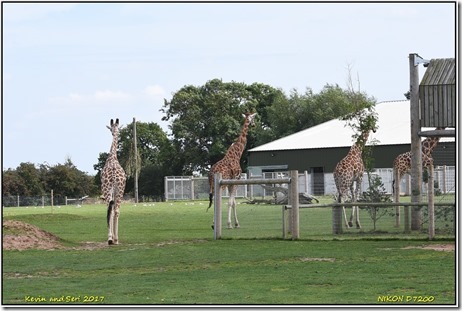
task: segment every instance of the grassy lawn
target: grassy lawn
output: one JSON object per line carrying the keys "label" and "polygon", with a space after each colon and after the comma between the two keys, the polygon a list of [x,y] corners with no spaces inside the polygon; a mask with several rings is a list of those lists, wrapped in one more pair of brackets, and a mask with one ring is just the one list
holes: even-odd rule
{"label": "grassy lawn", "polygon": [[[126,204],[122,206],[119,227],[120,245],[108,247],[105,242],[107,237],[105,205],[93,205],[53,207],[3,208],[3,220],[16,219],[35,225],[60,237],[66,249],[47,250],[3,251],[3,304],[173,304],[276,304],[413,304],[418,303],[455,304],[455,252],[416,248],[425,245],[455,243],[452,235],[437,235],[436,241],[427,241],[425,231],[404,235],[401,228],[394,228],[394,218],[389,216],[380,220],[380,234],[371,232],[371,223],[366,212],[361,211],[362,230],[352,229],[337,237],[331,234],[331,212],[327,209],[304,209],[300,214],[301,239],[297,241],[282,240],[281,206],[239,204],[238,212],[241,229],[223,229],[223,240],[213,241],[212,221],[213,211],[205,212],[207,201],[140,204]],[[225,225],[226,207],[223,212]]]}

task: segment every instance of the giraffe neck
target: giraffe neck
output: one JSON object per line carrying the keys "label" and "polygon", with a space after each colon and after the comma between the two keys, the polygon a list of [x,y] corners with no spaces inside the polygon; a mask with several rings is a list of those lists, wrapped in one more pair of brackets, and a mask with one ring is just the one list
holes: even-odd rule
{"label": "giraffe neck", "polygon": [[241,157],[246,145],[247,140],[247,136],[249,124],[249,121],[246,119],[244,123],[243,127],[239,136],[236,140],[230,147],[227,152],[226,156],[235,156],[239,158]]}
{"label": "giraffe neck", "polygon": [[117,154],[118,136],[114,134],[112,143],[111,145],[109,157],[112,159],[118,160],[117,159]]}
{"label": "giraffe neck", "polygon": [[363,132],[358,138],[355,143],[351,148],[350,147],[349,155],[353,156],[357,156],[361,157],[362,156],[362,152],[367,141],[369,134],[369,132]]}
{"label": "giraffe neck", "polygon": [[438,137],[427,137],[421,144],[422,149],[422,153],[429,156],[433,151],[436,147],[438,143],[440,138]]}

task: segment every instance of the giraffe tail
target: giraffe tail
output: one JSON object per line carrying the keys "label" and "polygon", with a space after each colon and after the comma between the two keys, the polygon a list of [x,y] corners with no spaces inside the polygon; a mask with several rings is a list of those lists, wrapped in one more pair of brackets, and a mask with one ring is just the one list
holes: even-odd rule
{"label": "giraffe tail", "polygon": [[109,223],[111,215],[114,205],[114,201],[112,199],[109,203],[107,213],[107,223],[109,227]]}
{"label": "giraffe tail", "polygon": [[210,193],[209,196],[209,205],[207,209],[207,212],[209,210],[213,202],[213,193]]}

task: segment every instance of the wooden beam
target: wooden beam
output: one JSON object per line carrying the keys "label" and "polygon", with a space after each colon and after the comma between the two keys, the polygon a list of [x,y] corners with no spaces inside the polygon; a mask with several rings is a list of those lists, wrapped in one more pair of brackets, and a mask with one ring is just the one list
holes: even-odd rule
{"label": "wooden beam", "polygon": [[455,137],[455,129],[449,129],[447,130],[438,130],[420,131],[418,132],[418,136],[421,137],[430,137],[428,136],[435,137]]}

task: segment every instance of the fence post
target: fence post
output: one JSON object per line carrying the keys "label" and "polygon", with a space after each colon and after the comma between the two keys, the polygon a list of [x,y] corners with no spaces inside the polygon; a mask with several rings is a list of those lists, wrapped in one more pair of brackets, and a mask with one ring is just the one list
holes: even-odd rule
{"label": "fence post", "polygon": [[[445,195],[447,193],[446,178],[446,172],[447,168],[445,164],[443,167],[443,171],[442,175],[443,175],[442,179],[443,181],[442,190]],[[439,185],[440,187],[441,189],[441,185]]]}
{"label": "fence post", "polygon": [[291,182],[290,183],[290,191],[292,210],[292,219],[291,217],[292,226],[291,230],[292,234],[292,240],[297,239],[299,239],[300,236],[299,231],[299,206],[298,183],[298,171],[294,170],[293,169],[290,173]]}
{"label": "fence post", "polygon": [[[399,174],[398,170],[394,170],[394,190],[393,188],[394,196],[394,201],[395,203],[399,203],[400,197],[400,182],[401,176],[399,176]],[[395,227],[398,227],[399,229],[400,223],[400,206],[396,206],[395,209],[395,215],[396,213],[395,220]]]}
{"label": "fence post", "polygon": [[194,200],[195,199],[194,188],[194,178],[192,175],[190,181],[191,193],[191,200]]}
{"label": "fence post", "polygon": [[221,238],[222,226],[222,215],[221,200],[222,192],[220,182],[222,177],[222,173],[216,173],[214,176],[214,194],[213,192],[214,198],[214,240],[217,240]]}
{"label": "fence post", "polygon": [[17,195],[17,207],[21,206],[20,205],[20,197],[21,196]]}
{"label": "fence post", "polygon": [[54,201],[53,196],[53,188],[51,191],[51,212],[53,212]]}
{"label": "fence post", "polygon": [[286,206],[282,206],[282,238],[285,239],[286,239],[286,231],[287,233],[286,226]]}
{"label": "fence post", "polygon": [[169,201],[168,200],[168,176],[165,176],[164,179],[164,188],[165,198],[165,202]]}
{"label": "fence post", "polygon": [[433,240],[434,236],[435,236],[434,219],[434,175],[434,169],[433,164],[430,164],[428,168],[428,190],[427,188],[428,194],[428,204],[429,226],[429,240]]}

